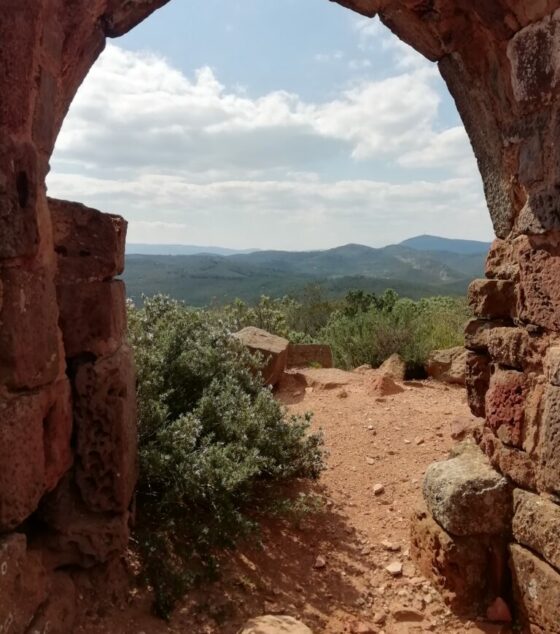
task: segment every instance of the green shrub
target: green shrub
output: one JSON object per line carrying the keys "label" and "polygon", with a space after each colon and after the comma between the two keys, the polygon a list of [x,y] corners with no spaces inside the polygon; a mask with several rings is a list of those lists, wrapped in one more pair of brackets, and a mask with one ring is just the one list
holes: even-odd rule
{"label": "green shrub", "polygon": [[464,300],[441,297],[425,299],[416,302],[408,299],[400,299],[393,293],[386,292],[379,298],[352,297],[341,310],[334,312],[320,337],[332,347],[336,367],[350,369],[366,363],[377,367],[394,352],[400,354],[411,371],[423,365],[433,349],[445,348],[464,344],[464,326],[469,314]]}
{"label": "green shrub", "polygon": [[146,300],[142,309],[129,309],[129,339],[135,350],[138,378],[140,476],[138,490],[136,541],[145,576],[155,590],[155,610],[166,618],[179,597],[198,579],[213,572],[215,565],[212,555],[216,548],[233,547],[238,539],[254,528],[256,518],[273,503],[277,508],[279,485],[295,478],[317,478],[324,467],[321,435],[309,433],[310,415],[288,418],[269,390],[261,386],[257,361],[231,336],[227,327],[204,312],[188,310],[175,301],[159,296]]}

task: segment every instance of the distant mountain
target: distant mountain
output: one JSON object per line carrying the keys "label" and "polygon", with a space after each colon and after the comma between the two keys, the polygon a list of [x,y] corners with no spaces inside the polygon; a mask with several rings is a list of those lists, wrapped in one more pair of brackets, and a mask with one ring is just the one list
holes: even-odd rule
{"label": "distant mountain", "polygon": [[296,294],[311,282],[321,282],[332,295],[342,295],[353,287],[373,292],[381,292],[390,286],[402,295],[414,298],[437,294],[464,294],[470,280],[483,274],[485,253],[454,253],[450,251],[424,251],[401,245],[394,245],[378,249],[356,244],[350,244],[329,250],[300,252],[280,251],[259,251],[243,254],[220,255],[212,254],[180,255],[128,255],[125,275],[129,296],[138,302],[142,295],[165,293],[194,305],[229,302],[237,297],[249,301],[255,300],[262,294],[273,296]]}
{"label": "distant mountain", "polygon": [[220,247],[172,244],[156,244],[128,243],[126,246],[126,253],[132,255],[185,255],[208,254],[227,256],[235,254],[244,254],[253,252],[256,249],[237,250]]}
{"label": "distant mountain", "polygon": [[487,254],[491,244],[490,242],[473,241],[471,240],[451,239],[428,235],[421,235],[402,241],[399,245],[422,251],[445,251],[458,254]]}

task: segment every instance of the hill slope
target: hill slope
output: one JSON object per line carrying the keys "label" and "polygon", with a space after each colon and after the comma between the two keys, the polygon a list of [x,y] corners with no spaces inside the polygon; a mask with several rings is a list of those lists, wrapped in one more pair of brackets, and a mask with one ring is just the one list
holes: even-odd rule
{"label": "hill slope", "polygon": [[125,278],[130,297],[137,301],[145,294],[165,293],[194,305],[229,302],[237,297],[249,301],[255,300],[262,294],[273,296],[299,293],[308,283],[321,282],[332,295],[342,295],[354,287],[378,293],[389,287],[406,296],[416,298],[427,295],[464,293],[470,280],[483,272],[484,257],[483,253],[467,254],[417,250],[399,244],[378,249],[352,244],[324,251],[291,252],[287,251],[263,251],[225,256],[204,254],[192,255],[128,255]]}
{"label": "hill slope", "polygon": [[457,254],[486,254],[492,243],[478,241],[455,239],[451,239],[428,235],[421,235],[403,241],[399,245],[422,251],[445,251]]}

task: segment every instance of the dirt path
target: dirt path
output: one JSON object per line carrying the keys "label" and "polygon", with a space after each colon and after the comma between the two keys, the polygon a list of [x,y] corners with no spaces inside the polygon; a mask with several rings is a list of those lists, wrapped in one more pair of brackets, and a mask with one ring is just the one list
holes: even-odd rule
{"label": "dirt path", "polygon": [[[412,634],[419,632],[439,632],[443,634],[487,632],[506,633],[506,627],[456,620],[427,582],[418,575],[408,555],[410,513],[421,497],[421,479],[428,464],[445,456],[454,442],[451,438],[452,421],[470,419],[463,390],[432,382],[403,383],[403,392],[383,397],[371,390],[375,372],[349,373],[336,370],[305,370],[305,386],[301,376],[295,378],[277,395],[293,414],[314,411],[314,426],[323,430],[329,454],[328,469],[314,491],[325,498],[324,511],[297,526],[284,522],[268,522],[259,538],[224,560],[221,580],[191,595],[177,610],[169,625],[149,616],[149,598],[138,593],[125,608],[107,615],[97,614],[79,631],[88,634],[115,632],[126,634],[159,634],[165,632],[189,634],[235,634],[248,618],[266,613],[289,614],[304,621],[317,634],[365,633]],[[386,568],[392,563],[403,572],[395,577]]]}

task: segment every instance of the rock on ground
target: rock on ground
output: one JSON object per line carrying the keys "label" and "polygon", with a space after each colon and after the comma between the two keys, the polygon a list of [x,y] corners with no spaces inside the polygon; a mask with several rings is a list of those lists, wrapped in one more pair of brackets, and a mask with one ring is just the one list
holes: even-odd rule
{"label": "rock on ground", "polygon": [[379,369],[379,372],[391,378],[396,381],[402,381],[405,379],[406,371],[406,365],[402,358],[396,352],[386,359]]}
{"label": "rock on ground", "polygon": [[309,628],[301,622],[289,616],[283,616],[267,615],[250,620],[241,630],[239,634],[313,634]]}
{"label": "rock on ground", "polygon": [[435,350],[429,355],[426,366],[426,370],[429,376],[439,381],[454,384],[465,385],[466,365],[467,350],[461,346],[451,348],[442,350]]}
{"label": "rock on ground", "polygon": [[426,471],[423,490],[425,500],[430,511],[436,521],[450,534],[458,536],[485,534],[501,534],[509,529],[512,510],[512,501],[510,485],[506,479],[495,471],[479,448],[472,442],[467,441],[462,444],[459,454],[448,460],[431,464]]}
{"label": "rock on ground", "polygon": [[264,330],[254,327],[247,327],[233,335],[247,348],[253,353],[260,353],[264,358],[265,364],[262,370],[263,379],[265,384],[275,386],[279,381],[287,365],[289,340],[271,334]]}

